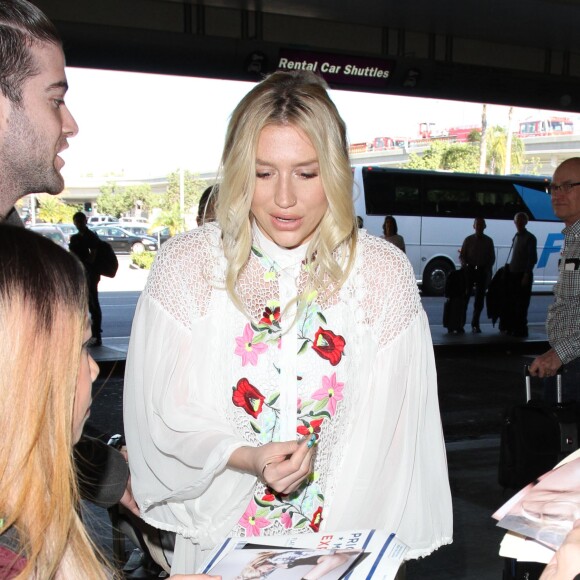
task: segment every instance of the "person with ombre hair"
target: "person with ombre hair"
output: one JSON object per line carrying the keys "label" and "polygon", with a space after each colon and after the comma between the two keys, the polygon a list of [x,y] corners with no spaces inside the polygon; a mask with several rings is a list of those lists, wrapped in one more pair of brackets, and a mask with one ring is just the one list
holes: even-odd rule
{"label": "person with ombre hair", "polygon": [[216,221],[174,237],[161,248],[137,307],[128,352],[124,397],[124,420],[134,492],[145,522],[176,535],[171,572],[198,571],[210,549],[226,536],[243,537],[378,528],[396,532],[410,547],[408,558],[422,557],[452,540],[452,511],[431,338],[411,267],[405,255],[391,244],[358,229],[352,196],[353,180],[345,126],[320,77],[304,72],[276,72],[254,87],[233,111],[227,131],[215,204]]}
{"label": "person with ombre hair", "polygon": [[103,579],[112,576],[97,555],[78,514],[79,496],[72,452],[73,445],[79,440],[91,404],[91,385],[98,373],[98,367],[88,352],[86,342],[91,336],[85,275],[81,264],[74,257],[51,241],[22,228],[0,225],[0,416],[0,554],[0,578],[64,578]]}
{"label": "person with ombre hair", "polygon": [[[81,262],[50,240],[20,227],[0,225],[0,408],[0,555],[0,579],[56,578],[92,580],[121,578],[121,574],[112,568],[95,547],[81,521],[79,489],[73,455],[73,445],[78,442],[90,412],[92,385],[100,370],[87,349],[91,334],[85,275]],[[211,577],[195,575],[178,576],[172,580],[203,580]]]}

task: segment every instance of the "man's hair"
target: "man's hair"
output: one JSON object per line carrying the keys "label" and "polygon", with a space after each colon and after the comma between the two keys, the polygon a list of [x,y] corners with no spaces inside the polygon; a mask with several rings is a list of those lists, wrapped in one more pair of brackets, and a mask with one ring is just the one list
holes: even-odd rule
{"label": "man's hair", "polygon": [[236,282],[250,255],[252,240],[250,210],[256,182],[256,152],[261,131],[268,126],[291,126],[301,131],[310,141],[317,154],[320,170],[320,178],[328,204],[328,208],[310,242],[307,254],[311,259],[308,284],[298,302],[303,304],[303,298],[315,290],[327,296],[340,289],[353,265],[358,228],[352,196],[353,177],[349,159],[345,124],[328,94],[323,80],[312,73],[279,71],[269,76],[250,91],[235,108],[228,126],[222,159],[223,176],[216,202],[216,217],[221,227],[224,252],[227,259],[226,286],[229,295],[237,306],[242,309],[235,290]]}
{"label": "man's hair", "polygon": [[88,292],[82,265],[74,256],[48,239],[23,228],[0,225],[0,381],[0,430],[3,440],[0,456],[0,510],[6,527],[14,526],[18,533],[19,543],[27,562],[21,578],[76,578],[105,579],[106,575],[93,550],[92,544],[77,512],[79,501],[78,488],[72,457],[74,405],[81,358],[88,355],[83,350],[83,337],[87,323]]}
{"label": "man's hair", "polygon": [[33,45],[45,42],[57,45],[63,45],[60,36],[55,27],[42,11],[26,0],[0,0],[0,93],[18,106],[22,100],[22,86],[29,77],[39,74],[30,49]]}

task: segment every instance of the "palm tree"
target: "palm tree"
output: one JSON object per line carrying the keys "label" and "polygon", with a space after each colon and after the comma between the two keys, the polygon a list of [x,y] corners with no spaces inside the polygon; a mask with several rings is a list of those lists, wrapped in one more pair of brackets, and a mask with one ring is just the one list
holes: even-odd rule
{"label": "palm tree", "polygon": [[170,209],[162,212],[154,221],[150,229],[152,231],[161,227],[168,227],[172,236],[180,232],[184,232],[186,228],[184,219],[182,218],[179,204],[173,204]]}
{"label": "palm tree", "polygon": [[[495,174],[504,174],[506,167],[506,155],[508,138],[507,131],[504,127],[499,126],[495,126],[487,131],[486,139],[487,143],[487,165],[488,173]],[[524,160],[524,145],[520,138],[515,137],[512,139],[511,152],[511,171],[519,171],[523,164]]]}

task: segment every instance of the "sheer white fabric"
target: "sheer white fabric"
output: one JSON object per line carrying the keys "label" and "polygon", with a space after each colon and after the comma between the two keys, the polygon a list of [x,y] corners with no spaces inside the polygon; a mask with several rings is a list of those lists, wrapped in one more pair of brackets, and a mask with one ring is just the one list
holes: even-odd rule
{"label": "sheer white fabric", "polygon": [[[278,391],[280,423],[276,425],[275,441],[296,437],[296,400],[306,399],[322,373],[328,373],[328,361],[313,353],[298,354],[305,333],[289,327],[293,317],[283,309],[287,299],[304,286],[303,247],[288,253],[256,234],[256,242],[262,252],[276,262],[276,273],[269,272],[267,259],[252,255],[238,285],[238,296],[254,320],[262,318],[265,306],[275,296],[282,304],[282,338],[277,348],[270,344],[248,365],[235,356],[236,341],[249,321],[229,300],[223,286],[225,261],[220,248],[220,231],[210,224],[172,239],[163,245],[137,307],[128,354],[125,387],[125,425],[134,493],[146,522],[179,533],[172,573],[191,573],[200,566],[202,555],[225,536],[249,533],[240,520],[254,497],[265,490],[255,477],[227,468],[228,457],[238,446],[264,444],[265,433],[249,423],[247,413],[232,404],[232,390],[242,375],[262,388],[266,403]],[[428,323],[420,302],[413,273],[407,258],[391,244],[360,231],[355,267],[337,297],[316,303],[327,326],[345,339],[344,355],[331,369],[344,384],[341,400],[323,425],[314,465],[323,498],[320,531],[356,528],[379,528],[394,531],[410,546],[409,559],[426,555],[452,538],[451,498],[437,396],[436,372]],[[311,525],[287,529],[279,521],[260,530],[264,535],[313,531]]]}

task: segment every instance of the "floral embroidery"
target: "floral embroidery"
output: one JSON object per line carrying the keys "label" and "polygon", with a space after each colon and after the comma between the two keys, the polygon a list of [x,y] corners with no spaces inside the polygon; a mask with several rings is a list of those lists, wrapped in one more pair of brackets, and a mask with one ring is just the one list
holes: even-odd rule
{"label": "floral embroidery", "polygon": [[320,326],[315,335],[312,347],[317,354],[323,358],[329,361],[331,365],[336,366],[340,361],[342,357],[345,344],[345,340],[342,336],[334,334],[332,331],[324,329]]}
{"label": "floral embroidery", "polygon": [[319,435],[321,431],[321,425],[324,419],[316,419],[309,422],[304,419],[302,425],[298,426],[297,431],[301,435],[305,436],[313,434]]}
{"label": "floral embroidery", "polygon": [[262,314],[262,318],[259,323],[261,325],[265,325],[270,327],[274,327],[280,330],[280,306],[276,306],[272,307],[267,306]]}
{"label": "floral embroidery", "polygon": [[330,377],[324,376],[322,378],[322,388],[317,390],[311,395],[314,400],[324,401],[325,405],[327,404],[328,411],[331,416],[335,415],[338,402],[344,399],[342,392],[345,384],[336,380],[336,373],[333,373]]}
{"label": "floral embroidery", "polygon": [[256,367],[258,360],[258,355],[263,353],[267,350],[268,346],[260,341],[258,337],[254,338],[254,333],[249,323],[247,323],[241,337],[236,337],[235,339],[237,346],[235,350],[235,354],[241,356],[242,360],[242,366],[246,366],[248,363]]}
{"label": "floral embroidery", "polygon": [[247,536],[259,536],[261,529],[268,527],[271,525],[270,521],[264,517],[262,510],[258,511],[258,505],[252,500],[248,506],[248,507],[240,520],[240,525],[245,529]]}
{"label": "floral embroidery", "polygon": [[282,510],[282,513],[280,517],[281,521],[284,526],[285,529],[288,529],[292,527],[292,520],[291,511],[289,510]]}
{"label": "floral embroidery", "polygon": [[311,520],[309,524],[309,526],[314,532],[318,532],[319,530],[322,519],[322,508],[318,507]]}
{"label": "floral embroidery", "polygon": [[243,408],[248,414],[255,418],[257,418],[262,411],[265,398],[246,378],[241,378],[233,389],[232,400],[235,406]]}
{"label": "floral embroidery", "polygon": [[[319,531],[323,516],[324,498],[320,480],[321,474],[315,470],[303,483],[298,490],[288,495],[281,495],[266,487],[258,485],[248,507],[239,522],[248,537],[264,534],[263,529],[275,525],[287,530]],[[297,323],[298,355],[303,356],[311,350],[316,354],[310,364],[338,366],[344,355],[346,343],[344,338],[327,328],[328,324],[324,314],[316,302],[317,292],[311,292],[306,299],[306,305]],[[233,391],[232,402],[248,414],[249,424],[259,446],[277,440],[281,411],[279,405],[280,391],[274,391],[271,385],[259,384],[260,389],[250,383],[248,378],[241,378]],[[323,375],[319,384],[309,389],[309,396],[298,398],[296,410],[296,431],[298,436],[320,436],[324,425],[335,417],[343,397],[344,383],[339,381],[335,371],[327,376]],[[257,319],[245,325],[242,336],[236,338],[236,354],[242,358],[242,366],[250,365],[258,366],[260,355],[266,352],[269,346],[281,348],[282,336],[281,303],[277,300],[268,300]],[[280,272],[279,266],[258,248],[253,246],[252,251],[259,259],[264,269],[264,281],[275,282]],[[269,355],[274,373],[281,373],[272,349]],[[302,381],[302,373],[299,364],[297,381]],[[314,359],[325,361],[315,363]]]}

